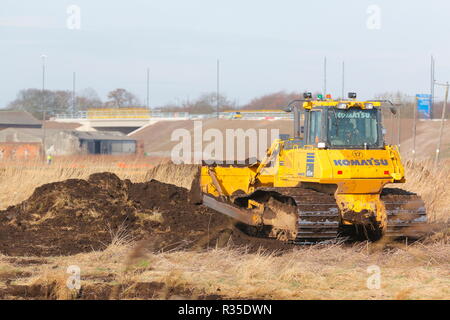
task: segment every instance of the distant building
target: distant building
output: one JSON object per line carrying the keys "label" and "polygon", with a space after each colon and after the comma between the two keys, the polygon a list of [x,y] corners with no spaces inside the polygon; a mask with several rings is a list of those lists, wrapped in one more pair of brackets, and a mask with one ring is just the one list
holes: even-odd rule
{"label": "distant building", "polygon": [[44,124],[42,125],[47,129],[55,129],[64,130],[68,130],[87,131],[85,130],[80,130],[82,126],[82,124],[74,122],[59,122],[46,120]]}
{"label": "distant building", "polygon": [[42,128],[42,122],[34,117],[29,113],[25,111],[10,111],[0,110],[0,130],[7,128]]}
{"label": "distant building", "polygon": [[73,131],[72,134],[77,137],[80,143],[80,147],[83,153],[92,154],[109,154],[113,155],[124,154],[131,154],[136,153],[136,140],[129,137],[118,132],[96,132],[88,131],[90,132]]}
{"label": "distant building", "polygon": [[[10,155],[16,155],[18,151],[11,150],[15,148],[22,153],[30,155],[35,153],[36,144],[41,146],[45,144],[44,150],[47,155],[52,155],[56,156],[63,155],[75,155],[92,154],[115,155],[132,154],[136,153],[137,147],[136,140],[117,132],[83,132],[71,130],[49,129],[35,129],[9,128],[0,131],[0,155],[3,149],[3,156],[6,157],[6,152]],[[33,148],[27,151],[28,153],[24,150],[28,148]]]}
{"label": "distant building", "polygon": [[40,143],[26,143],[4,142],[0,142],[0,160],[33,160],[39,159],[42,155],[42,147]]}

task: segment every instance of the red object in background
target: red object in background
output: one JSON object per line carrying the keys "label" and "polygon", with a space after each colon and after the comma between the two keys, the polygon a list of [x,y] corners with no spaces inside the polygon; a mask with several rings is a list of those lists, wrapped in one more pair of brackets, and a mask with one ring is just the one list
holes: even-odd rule
{"label": "red object in background", "polygon": [[31,143],[9,142],[2,142],[0,145],[0,160],[35,160],[40,158],[41,154],[41,143]]}
{"label": "red object in background", "polygon": [[384,171],[384,173],[385,175],[389,175],[389,171]]}
{"label": "red object in background", "polygon": [[338,176],[339,175],[343,174],[343,171],[339,170],[340,171],[337,171]]}

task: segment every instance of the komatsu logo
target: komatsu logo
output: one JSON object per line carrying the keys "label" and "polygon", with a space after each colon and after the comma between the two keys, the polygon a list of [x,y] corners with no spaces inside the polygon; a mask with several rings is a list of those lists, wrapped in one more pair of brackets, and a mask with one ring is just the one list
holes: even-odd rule
{"label": "komatsu logo", "polygon": [[344,159],[346,160],[333,160],[335,165],[338,166],[387,166],[388,164],[388,160],[384,159],[376,159],[372,158],[370,159],[354,160],[350,160]]}

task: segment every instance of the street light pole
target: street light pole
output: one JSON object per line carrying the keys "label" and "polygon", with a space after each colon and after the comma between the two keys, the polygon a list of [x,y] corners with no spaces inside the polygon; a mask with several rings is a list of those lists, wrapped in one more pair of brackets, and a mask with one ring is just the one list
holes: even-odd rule
{"label": "street light pole", "polygon": [[342,82],[341,95],[341,99],[344,100],[345,98],[344,94],[345,82],[345,63],[343,60],[342,65]]}
{"label": "street light pole", "polygon": [[395,143],[395,136],[394,129],[395,127],[394,116],[392,112],[390,114],[390,126],[391,126],[389,138],[390,142],[390,144],[394,145]]}
{"label": "street light pole", "polygon": [[220,86],[219,88],[220,82],[220,62],[221,61],[217,60],[217,88],[216,95],[217,93],[216,100],[216,106],[217,118],[219,118],[219,113],[220,101],[219,103],[220,96],[219,92]]}
{"label": "street light pole", "polygon": [[76,92],[76,72],[73,72],[73,78],[72,95],[72,114],[75,114],[76,106]]}
{"label": "street light pole", "polygon": [[417,105],[418,97],[416,97],[416,104],[414,105],[413,118],[413,143],[412,154],[413,158],[412,161],[413,165],[415,163],[416,145],[416,139],[417,115]]}
{"label": "street light pole", "polygon": [[398,121],[397,125],[398,133],[398,148],[400,152],[401,140],[401,123],[402,125],[401,118],[401,104],[399,104],[398,109]]}
{"label": "street light pole", "polygon": [[441,123],[437,148],[436,151],[435,163],[435,167],[437,167],[439,160],[441,144],[442,144],[442,138],[446,113],[448,95],[449,87],[449,83],[447,82],[444,84],[440,83],[436,83],[436,85],[445,86],[445,98],[444,98],[442,114],[441,119]]}
{"label": "street light pole", "polygon": [[431,55],[430,73],[431,79],[431,84],[430,91],[431,97],[430,112],[430,116],[432,120],[434,116],[433,112],[434,110],[434,98],[435,81],[436,83],[435,76],[435,61],[433,55]]}
{"label": "street light pole", "polygon": [[149,107],[149,83],[150,71],[148,67],[147,70],[147,93],[146,91],[147,95],[147,99],[146,103],[148,109]]}
{"label": "street light pole", "polygon": [[41,54],[42,64],[42,92],[44,92],[45,88],[45,68],[46,68],[45,64],[47,56],[43,54],[42,56]]}
{"label": "street light pole", "polygon": [[325,55],[323,65],[324,78],[323,81],[324,81],[323,88],[324,92],[323,93],[323,97],[325,100],[327,93],[327,87],[326,89],[327,83],[327,60]]}
{"label": "street light pole", "polygon": [[42,139],[43,151],[43,156],[45,162],[46,152],[46,130],[45,121],[46,117],[45,96],[45,82],[46,60],[47,56],[43,54],[41,55],[42,63],[42,90],[41,99],[43,115],[42,125],[43,135]]}

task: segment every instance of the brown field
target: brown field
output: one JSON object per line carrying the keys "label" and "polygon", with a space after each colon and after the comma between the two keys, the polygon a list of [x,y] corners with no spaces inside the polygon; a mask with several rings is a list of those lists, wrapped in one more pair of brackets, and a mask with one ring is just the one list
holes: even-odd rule
{"label": "brown field", "polygon": [[[206,227],[199,228],[196,234],[204,238],[207,228],[207,240],[193,245],[166,244],[156,250],[149,249],[167,230],[161,230],[139,240],[140,231],[165,218],[166,206],[151,209],[151,215],[142,215],[137,210],[134,228],[104,227],[101,245],[70,254],[32,254],[32,252],[45,252],[44,243],[37,243],[30,239],[31,254],[8,254],[4,250],[0,256],[0,299],[228,299],[232,298],[297,299],[450,299],[450,228],[450,191],[447,184],[450,179],[450,166],[447,160],[435,170],[430,163],[408,164],[406,189],[420,194],[425,201],[430,220],[440,226],[439,231],[424,240],[413,243],[357,243],[291,247],[287,246],[274,247],[271,240],[258,242],[243,236],[230,226],[216,231],[215,227],[226,222],[211,214]],[[151,185],[137,183],[149,180],[149,169],[162,160],[104,158],[84,160],[59,159],[52,165],[28,164],[0,166],[0,210],[23,203],[11,210],[28,206],[27,199],[32,196],[35,188],[48,183],[70,179],[86,179],[95,172],[112,172],[122,179],[130,179],[135,185],[136,195]],[[57,220],[60,209],[74,204],[70,198],[57,198],[49,210],[51,214],[40,217],[29,226],[36,228]],[[366,282],[369,276],[367,268],[373,265],[379,266],[381,271],[381,289],[367,289]],[[72,265],[80,266],[81,289],[67,289],[66,282],[69,276],[66,269]],[[188,180],[177,180],[162,173],[157,179],[186,186]],[[233,241],[223,242],[217,234],[230,229]],[[65,184],[56,184],[49,188],[63,188]],[[56,240],[62,230],[54,230]],[[190,214],[191,207],[186,207],[183,212]],[[108,196],[100,190],[97,197]],[[168,198],[167,206],[175,204]],[[181,225],[178,232],[186,232]],[[81,240],[74,237],[74,245]]]}

